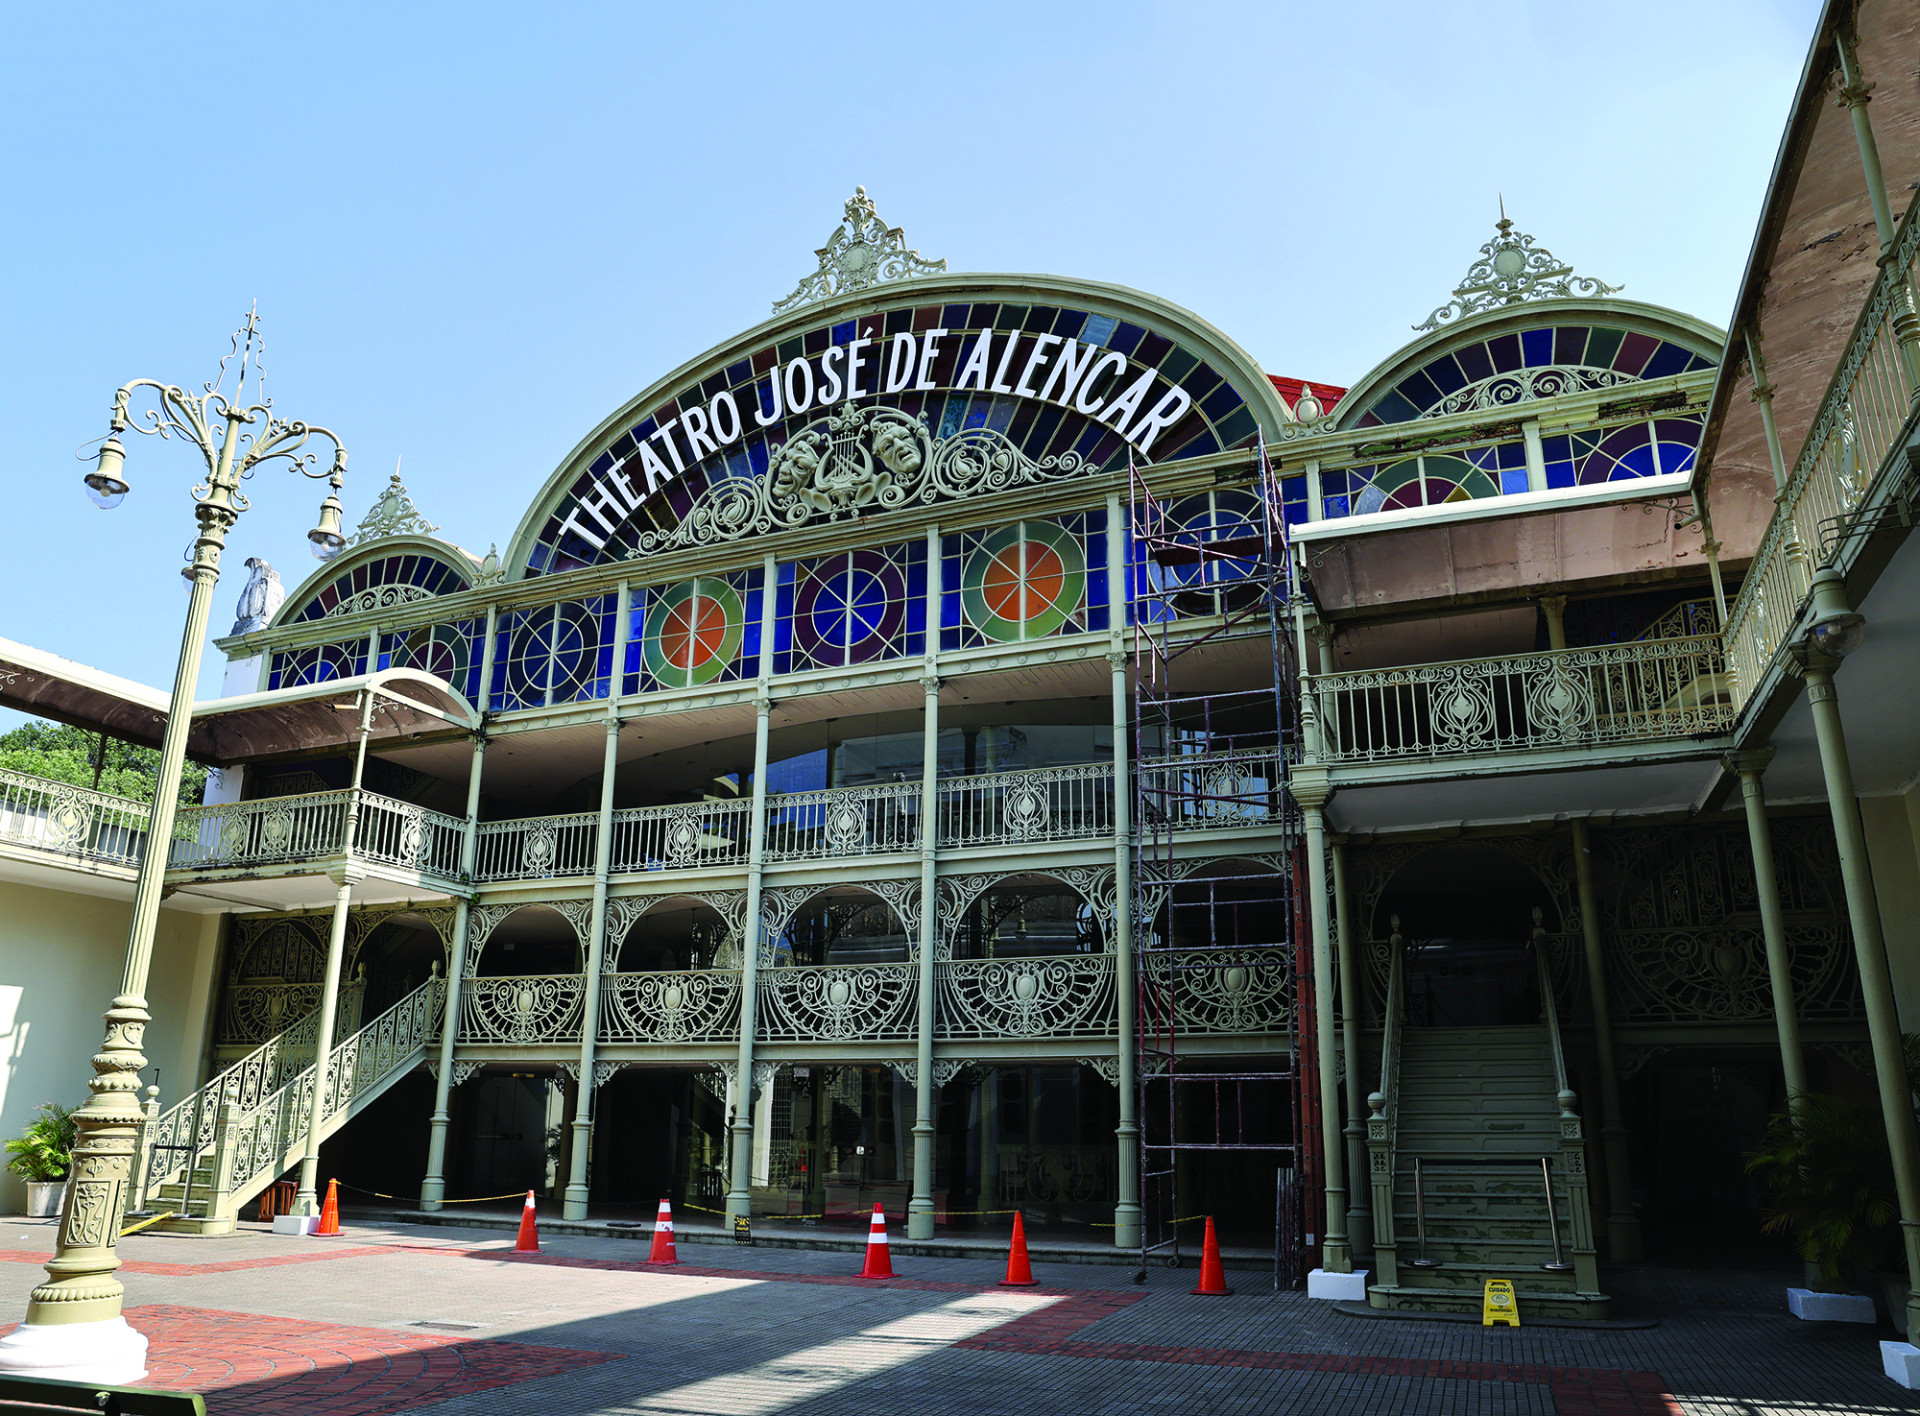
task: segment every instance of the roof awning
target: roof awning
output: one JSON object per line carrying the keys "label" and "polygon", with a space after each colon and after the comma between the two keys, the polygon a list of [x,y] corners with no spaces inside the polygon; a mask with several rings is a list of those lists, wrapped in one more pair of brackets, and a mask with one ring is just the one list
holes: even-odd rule
{"label": "roof awning", "polygon": [[1294,524],[1288,530],[1297,552],[1303,556],[1314,601],[1322,613],[1337,618],[1390,608],[1398,613],[1438,603],[1459,605],[1535,587],[1542,594],[1569,582],[1632,582],[1654,567],[1683,566],[1700,555],[1697,531],[1682,539],[1673,516],[1658,513],[1654,500],[1688,495],[1689,474],[1682,473],[1583,487],[1517,494]]}
{"label": "roof awning", "polygon": [[[223,765],[299,752],[324,752],[353,744],[358,736],[360,695],[370,692],[374,703],[368,743],[374,746],[449,730],[470,731],[481,724],[478,711],[444,681],[416,669],[391,669],[367,675],[195,704],[187,754],[198,762]],[[152,747],[159,747],[168,715],[169,697],[161,691],[13,641],[0,639],[0,705]]]}

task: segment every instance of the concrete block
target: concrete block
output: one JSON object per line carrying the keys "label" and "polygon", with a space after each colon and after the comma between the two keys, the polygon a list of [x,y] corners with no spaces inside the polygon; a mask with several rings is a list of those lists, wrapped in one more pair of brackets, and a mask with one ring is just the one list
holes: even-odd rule
{"label": "concrete block", "polygon": [[1317,1268],[1309,1272],[1307,1291],[1309,1298],[1333,1301],[1365,1302],[1367,1298],[1367,1281],[1369,1270],[1362,1269],[1349,1273],[1334,1273]]}
{"label": "concrete block", "polygon": [[1884,1374],[1906,1389],[1920,1389],[1920,1348],[1903,1341],[1883,1340],[1880,1344]]}
{"label": "concrete block", "polygon": [[318,1227],[319,1216],[291,1215],[277,1215],[273,1222],[273,1233],[280,1234],[302,1236],[312,1235]]}
{"label": "concrete block", "polygon": [[1865,1295],[1828,1293],[1799,1288],[1788,1288],[1788,1308],[1794,1317],[1809,1321],[1844,1322],[1872,1324],[1878,1320],[1872,1298]]}

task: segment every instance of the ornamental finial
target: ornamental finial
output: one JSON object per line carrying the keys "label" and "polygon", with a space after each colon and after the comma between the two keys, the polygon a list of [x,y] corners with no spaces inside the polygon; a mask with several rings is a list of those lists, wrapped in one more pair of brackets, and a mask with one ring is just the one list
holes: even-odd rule
{"label": "ornamental finial", "polygon": [[880,282],[942,272],[948,268],[946,260],[925,260],[917,250],[906,249],[902,228],[888,226],[877,215],[875,204],[861,186],[845,204],[843,223],[831,234],[826,244],[816,251],[820,267],[803,279],[790,295],[772,305],[776,315],[801,304],[868,287]]}
{"label": "ornamental finial", "polygon": [[1512,220],[1506,214],[1502,195],[1496,237],[1485,245],[1448,303],[1435,310],[1425,321],[1413,327],[1418,330],[1434,330],[1478,312],[1531,300],[1608,295],[1623,289],[1590,277],[1576,276],[1571,266],[1560,261],[1544,248],[1537,247],[1532,236],[1515,232]]}
{"label": "ornamental finial", "polygon": [[361,545],[376,539],[403,534],[430,535],[439,529],[436,525],[429,523],[416,507],[402,481],[397,457],[395,472],[391,475],[389,487],[376,499],[348,541],[349,545]]}

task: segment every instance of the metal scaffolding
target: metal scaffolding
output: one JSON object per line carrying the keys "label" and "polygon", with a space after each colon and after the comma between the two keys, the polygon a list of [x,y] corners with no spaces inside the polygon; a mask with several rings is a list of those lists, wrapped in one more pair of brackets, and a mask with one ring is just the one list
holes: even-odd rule
{"label": "metal scaffolding", "polygon": [[[1311,1194],[1314,1149],[1304,1131],[1316,1114],[1298,1058],[1311,1053],[1306,936],[1298,893],[1299,814],[1285,786],[1286,765],[1297,758],[1297,684],[1290,631],[1290,564],[1280,490],[1262,443],[1247,482],[1161,500],[1138,469],[1131,474],[1131,571],[1135,615],[1132,725],[1136,811],[1132,904],[1136,926],[1142,1233],[1141,1262],[1180,1263],[1183,1225],[1192,1248],[1197,1218],[1225,1207],[1246,1224],[1248,1187],[1272,1188],[1275,1283],[1286,1288],[1303,1283],[1304,1196]],[[1286,1041],[1263,1055],[1202,1046],[1202,1008],[1251,990],[1280,990]],[[1221,828],[1198,853],[1195,834]]]}

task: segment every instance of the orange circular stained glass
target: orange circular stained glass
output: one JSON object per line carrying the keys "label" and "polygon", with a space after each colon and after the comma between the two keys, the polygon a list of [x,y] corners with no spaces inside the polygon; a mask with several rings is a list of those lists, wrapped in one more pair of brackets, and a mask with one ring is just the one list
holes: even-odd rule
{"label": "orange circular stained glass", "polygon": [[673,607],[665,616],[659,636],[662,657],[674,667],[688,671],[720,654],[729,626],[725,606],[712,599],[692,598]]}
{"label": "orange circular stained glass", "polygon": [[1086,588],[1085,553],[1077,537],[1055,522],[1029,521],[986,534],[962,566],[961,599],[966,619],[986,637],[1006,643],[1052,634],[1069,621],[1082,605]]}
{"label": "orange circular stained glass", "polygon": [[1059,554],[1050,545],[1035,541],[1023,541],[1001,549],[990,558],[982,576],[981,593],[987,608],[995,615],[1007,621],[1022,622],[1032,613],[1059,603],[1069,576]]}
{"label": "orange circular stained glass", "polygon": [[709,682],[723,673],[739,653],[744,638],[745,612],[740,596],[726,580],[715,577],[696,577],[655,594],[646,616],[642,651],[645,668],[665,687],[689,687]]}

